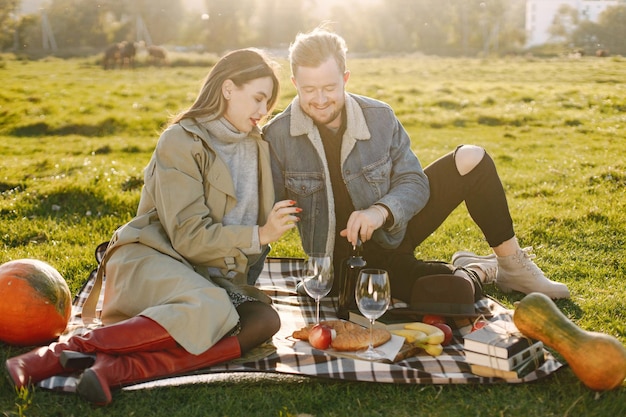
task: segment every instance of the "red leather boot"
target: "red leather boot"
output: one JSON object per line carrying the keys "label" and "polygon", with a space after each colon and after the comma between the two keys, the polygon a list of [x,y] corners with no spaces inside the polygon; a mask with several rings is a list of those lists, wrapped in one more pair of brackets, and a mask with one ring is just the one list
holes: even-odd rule
{"label": "red leather boot", "polygon": [[191,354],[181,347],[164,351],[138,352],[120,356],[97,353],[96,360],[93,366],[84,371],[77,385],[77,393],[89,401],[98,405],[107,405],[112,401],[111,388],[163,377],[176,375],[208,367],[213,365],[241,357],[240,345],[236,336],[230,336],[222,339],[212,347],[199,355]]}
{"label": "red leather boot", "polygon": [[59,361],[59,357],[62,351],[67,348],[67,343],[53,343],[48,346],[40,347],[29,352],[9,359],[5,363],[6,368],[15,386],[19,389],[38,382],[42,380],[55,375],[59,375],[71,372],[73,370],[63,368]]}
{"label": "red leather boot", "polygon": [[125,354],[133,352],[171,349],[177,346],[176,342],[162,326],[147,317],[138,316],[121,322],[95,329],[84,335],[70,337],[67,342],[53,343],[46,347],[41,347],[27,353],[6,360],[6,367],[13,382],[17,388],[25,387],[29,384],[34,384],[52,376],[68,373],[91,366],[96,358],[92,353],[101,352],[115,354]]}

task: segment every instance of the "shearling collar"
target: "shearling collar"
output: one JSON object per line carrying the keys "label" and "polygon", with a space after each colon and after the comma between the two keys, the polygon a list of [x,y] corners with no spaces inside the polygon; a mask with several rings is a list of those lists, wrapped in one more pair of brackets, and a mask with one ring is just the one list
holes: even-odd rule
{"label": "shearling collar", "polygon": [[[345,93],[345,109],[347,116],[347,125],[344,137],[349,137],[355,140],[369,140],[371,136],[361,108],[355,99],[349,93]],[[316,130],[313,120],[301,110],[298,96],[292,101],[291,110],[290,135],[294,137],[306,134],[310,136],[313,131]]]}

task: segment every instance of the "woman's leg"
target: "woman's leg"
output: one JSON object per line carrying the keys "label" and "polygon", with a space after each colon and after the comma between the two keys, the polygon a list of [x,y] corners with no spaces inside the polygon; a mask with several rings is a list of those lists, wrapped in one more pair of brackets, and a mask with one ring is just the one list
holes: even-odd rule
{"label": "woman's leg", "polygon": [[223,338],[206,351],[197,355],[190,353],[181,347],[167,350],[144,352],[139,352],[123,355],[112,355],[104,353],[98,353],[94,365],[84,371],[77,384],[76,389],[77,393],[90,402],[100,405],[108,405],[112,400],[111,388],[117,387],[154,379],[178,375],[192,371],[209,367],[241,356],[240,346],[236,336],[228,336]]}
{"label": "woman's leg", "polygon": [[72,336],[65,342],[53,343],[46,347],[38,348],[30,352],[6,360],[6,367],[14,384],[18,388],[39,382],[52,376],[86,368],[93,364],[96,352],[118,355],[138,352],[164,350],[176,347],[177,343],[162,326],[149,318],[138,316],[121,322],[91,330],[83,335]]}
{"label": "woman's leg", "polygon": [[270,339],[280,328],[280,319],[278,314],[271,305],[261,302],[256,301],[252,302],[246,302],[238,306],[237,310],[240,316],[241,331],[237,334],[242,353],[246,353],[253,348],[260,345]]}
{"label": "woman's leg", "polygon": [[210,281],[179,261],[141,244],[127,244],[116,250],[106,264],[106,281],[102,317],[103,323],[107,325],[120,321],[121,317],[134,317],[140,315],[151,319],[158,323],[184,348],[191,353],[199,354],[222,338],[236,326],[239,320],[236,308],[227,291]]}
{"label": "woman's leg", "polygon": [[152,379],[179,374],[208,367],[229,360],[237,358],[248,351],[271,338],[280,329],[280,320],[278,314],[270,305],[256,301],[241,303],[237,308],[240,318],[240,331],[234,336],[226,336],[206,351],[198,355],[191,354],[180,347],[160,351],[138,352],[125,355],[119,355],[97,354],[95,364],[84,372],[77,385],[77,392],[86,399],[97,404],[105,405],[112,401],[111,388]]}

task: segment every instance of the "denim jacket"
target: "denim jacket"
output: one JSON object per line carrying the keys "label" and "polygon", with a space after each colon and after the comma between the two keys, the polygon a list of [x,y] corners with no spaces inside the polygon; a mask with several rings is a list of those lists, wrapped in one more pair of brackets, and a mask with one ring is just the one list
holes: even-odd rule
{"label": "denim jacket", "polygon": [[[400,244],[405,234],[408,221],[424,207],[429,197],[429,183],[418,159],[411,149],[410,138],[390,107],[384,103],[370,98],[346,93],[346,105],[347,125],[343,138],[341,152],[342,175],[348,189],[349,195],[356,210],[365,209],[375,203],[380,203],[388,207],[393,216],[393,225],[376,230],[372,238],[383,247],[394,248]],[[277,200],[292,199],[303,209],[298,227],[304,251],[308,253],[317,252],[333,253],[334,248],[335,230],[334,199],[326,160],[320,134],[312,119],[303,112],[297,96],[288,107],[264,127],[264,136],[270,145],[273,180]]]}

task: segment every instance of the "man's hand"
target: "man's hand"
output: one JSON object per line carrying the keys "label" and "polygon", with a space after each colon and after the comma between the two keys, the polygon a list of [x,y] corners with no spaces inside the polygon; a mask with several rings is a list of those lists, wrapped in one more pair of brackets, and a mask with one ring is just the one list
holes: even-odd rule
{"label": "man's hand", "polygon": [[296,202],[292,200],[284,200],[279,202],[275,203],[271,212],[265,225],[259,227],[259,236],[260,244],[263,245],[268,244],[277,240],[288,230],[296,227],[296,223],[300,220],[294,213],[299,213],[303,210],[299,207],[295,207]]}
{"label": "man's hand", "polygon": [[340,236],[347,238],[352,245],[356,245],[359,238],[363,242],[370,240],[375,230],[383,226],[389,214],[386,208],[380,205],[374,205],[364,210],[354,211],[348,219],[347,228],[340,232]]}

